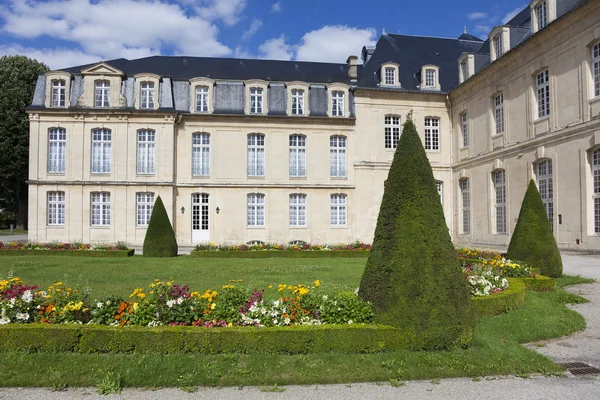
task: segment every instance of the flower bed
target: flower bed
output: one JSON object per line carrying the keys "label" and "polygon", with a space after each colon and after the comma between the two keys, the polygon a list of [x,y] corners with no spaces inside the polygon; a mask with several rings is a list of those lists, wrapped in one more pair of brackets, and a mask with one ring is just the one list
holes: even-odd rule
{"label": "flower bed", "polygon": [[355,242],[350,244],[326,245],[312,244],[308,243],[284,244],[269,243],[248,245],[244,244],[240,245],[231,245],[199,244],[191,254],[194,257],[219,258],[268,258],[272,257],[299,258],[338,257],[368,257],[371,245],[359,242]]}
{"label": "flower bed", "polygon": [[473,297],[472,300],[475,310],[476,316],[493,316],[522,307],[524,303],[526,288],[524,283],[519,278],[508,278],[509,286],[507,289],[488,296]]}
{"label": "flower bed", "polygon": [[0,256],[45,255],[72,256],[99,257],[126,257],[131,256],[135,253],[135,249],[128,249],[124,244],[110,245],[105,244],[99,245],[95,245],[79,243],[30,243],[8,242],[0,242]]}

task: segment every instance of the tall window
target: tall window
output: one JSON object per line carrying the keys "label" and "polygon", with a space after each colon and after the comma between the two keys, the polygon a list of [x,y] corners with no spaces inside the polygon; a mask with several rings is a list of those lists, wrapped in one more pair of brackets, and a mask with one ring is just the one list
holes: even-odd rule
{"label": "tall window", "polygon": [[154,204],[154,193],[150,192],[141,192],[136,194],[136,205],[137,209],[136,218],[136,226],[148,226],[152,212]]}
{"label": "tall window", "polygon": [[209,100],[210,102],[209,93],[209,86],[198,86],[195,91],[196,95],[196,112],[209,112]]}
{"label": "tall window", "polygon": [[48,134],[48,173],[65,173],[66,146],[66,130],[63,128],[50,128]]}
{"label": "tall window", "polygon": [[65,225],[65,191],[51,191],[47,193],[47,207],[48,225]]}
{"label": "tall window", "polygon": [[306,194],[291,194],[290,197],[290,205],[289,210],[290,226],[306,226]]}
{"label": "tall window", "polygon": [[465,147],[469,145],[468,126],[468,112],[465,111],[465,112],[460,115],[461,123],[461,131],[462,143],[462,147]]}
{"label": "tall window", "polygon": [[95,82],[95,107],[110,107],[110,102],[109,100],[110,96],[110,82],[103,80]]}
{"label": "tall window", "polygon": [[263,114],[263,88],[253,87],[250,90],[250,113],[255,114]]}
{"label": "tall window", "polygon": [[66,84],[64,80],[52,80],[52,94],[51,107],[64,107],[66,98]]}
{"label": "tall window", "polygon": [[539,30],[543,29],[547,24],[547,14],[546,1],[543,1],[536,6],[535,7],[535,13],[537,21],[538,29]]}
{"label": "tall window", "polygon": [[596,234],[600,234],[600,148],[592,152],[592,163],[593,185],[594,219],[594,231]]}
{"label": "tall window", "polygon": [[388,85],[395,85],[395,68],[391,67],[386,67],[385,70],[385,84]]}
{"label": "tall window", "polygon": [[306,136],[300,135],[290,135],[289,140],[289,173],[290,177],[302,177],[306,176]]}
{"label": "tall window", "polygon": [[470,232],[470,186],[469,179],[465,178],[460,181],[459,184],[461,192],[462,220],[462,232],[460,233],[467,234]]}
{"label": "tall window", "polygon": [[493,39],[493,43],[496,56],[496,59],[500,58],[503,54],[503,46],[502,33],[500,33]]}
{"label": "tall window", "polygon": [[265,136],[261,134],[249,134],[248,137],[248,169],[247,167],[248,176],[264,176],[265,172]]}
{"label": "tall window", "polygon": [[428,87],[435,87],[436,85],[436,74],[434,69],[426,69],[425,74],[425,86]]}
{"label": "tall window", "polygon": [[551,226],[553,227],[553,217],[554,213],[553,202],[553,190],[552,167],[552,160],[545,160],[538,163],[536,169],[538,189],[546,210]]}
{"label": "tall window", "polygon": [[332,226],[347,226],[347,196],[344,194],[332,194],[330,198],[330,220]]}
{"label": "tall window", "polygon": [[147,130],[143,129],[138,131],[137,163],[137,174],[155,174],[155,159],[156,135],[154,130]]}
{"label": "tall window", "polygon": [[594,96],[600,96],[600,43],[598,43],[592,47],[592,68],[594,88]]}
{"label": "tall window", "polygon": [[502,93],[495,96],[494,101],[494,112],[495,130],[496,134],[504,134],[504,118],[503,97]]}
{"label": "tall window", "polygon": [[443,182],[441,181],[436,181],[436,188],[440,197],[440,201],[443,205]]}
{"label": "tall window", "polygon": [[439,118],[425,118],[425,150],[439,150],[440,141],[439,124]]}
{"label": "tall window", "polygon": [[292,115],[303,115],[304,113],[304,90],[300,89],[293,89],[291,90],[292,100]]}
{"label": "tall window", "polygon": [[462,74],[462,80],[465,81],[469,78],[468,73],[468,66],[467,61],[462,61],[460,64],[460,66]]}
{"label": "tall window", "polygon": [[265,226],[265,198],[264,194],[253,193],[247,195],[248,205],[248,226]]}
{"label": "tall window", "polygon": [[346,158],[346,137],[340,136],[330,136],[330,177],[347,177]]}
{"label": "tall window", "polygon": [[400,117],[394,116],[385,116],[385,149],[396,149],[399,140],[400,134]]}
{"label": "tall window", "polygon": [[152,82],[141,82],[141,101],[140,108],[145,109],[154,109],[154,90],[155,84]]}
{"label": "tall window", "polygon": [[344,115],[344,99],[345,95],[343,91],[333,91],[331,96],[332,102],[331,108],[332,112],[332,116],[338,116],[343,117]]}
{"label": "tall window", "polygon": [[91,226],[110,226],[110,197],[111,197],[109,192],[91,192]]}
{"label": "tall window", "polygon": [[507,223],[506,214],[506,195],[505,170],[498,170],[493,173],[493,179],[495,191],[495,200],[496,222],[496,233],[501,234],[506,233],[506,227]]}
{"label": "tall window", "polygon": [[192,176],[210,176],[210,135],[207,133],[194,133],[192,136]]}
{"label": "tall window", "polygon": [[111,131],[108,129],[94,129],[92,132],[92,173],[111,173]]}
{"label": "tall window", "polygon": [[541,118],[550,115],[550,102],[549,79],[549,74],[548,70],[546,70],[537,75],[536,79],[537,101],[538,114],[538,118]]}

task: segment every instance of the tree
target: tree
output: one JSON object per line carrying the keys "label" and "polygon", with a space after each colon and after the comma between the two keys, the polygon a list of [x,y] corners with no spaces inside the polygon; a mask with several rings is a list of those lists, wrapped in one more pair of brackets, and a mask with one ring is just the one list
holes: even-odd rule
{"label": "tree", "polygon": [[178,247],[175,235],[164,205],[160,196],[158,196],[154,204],[153,209],[143,244],[143,255],[146,257],[172,257],[177,256],[178,251]]}
{"label": "tree", "polygon": [[38,75],[48,71],[48,66],[26,57],[18,56],[0,56],[0,177],[0,208],[4,208],[10,213],[16,213],[17,227],[22,229],[26,227],[27,221],[27,185],[29,158],[29,123],[28,116],[25,110],[32,102]]}
{"label": "tree", "polygon": [[518,220],[509,245],[507,253],[508,258],[525,263],[534,268],[539,268],[542,275],[553,277],[558,277],[562,276],[563,269],[561,256],[555,239],[553,233],[552,227],[547,216],[544,204],[539,193],[534,180],[531,180],[523,200]]}
{"label": "tree", "polygon": [[463,274],[445,222],[442,205],[436,188],[432,170],[413,121],[409,118],[405,124],[386,182],[375,233],[373,245],[359,288],[359,297],[372,302],[375,322],[405,329],[408,336],[413,338],[413,349],[439,349],[468,345],[472,342],[475,322],[468,286]]}

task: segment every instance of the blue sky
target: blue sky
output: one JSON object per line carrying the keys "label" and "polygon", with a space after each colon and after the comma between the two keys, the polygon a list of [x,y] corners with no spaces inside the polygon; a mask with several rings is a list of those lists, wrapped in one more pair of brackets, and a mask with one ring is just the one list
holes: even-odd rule
{"label": "blue sky", "polygon": [[503,0],[496,2],[469,0],[432,0],[417,2],[390,0],[369,1],[347,0],[80,0],[0,0],[0,54],[24,54],[44,62],[54,69],[122,57],[131,59],[154,55],[179,55],[260,58],[329,62],[344,62],[349,54],[359,55],[362,46],[375,43],[384,29],[389,33],[447,37],[458,37],[465,26],[470,34],[485,38],[493,26],[501,24],[528,5],[525,0]]}

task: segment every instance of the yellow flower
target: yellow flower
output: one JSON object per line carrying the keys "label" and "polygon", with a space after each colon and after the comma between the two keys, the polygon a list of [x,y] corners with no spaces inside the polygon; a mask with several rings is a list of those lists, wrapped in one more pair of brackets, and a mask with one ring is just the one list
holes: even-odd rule
{"label": "yellow flower", "polygon": [[136,302],[133,304],[133,308],[136,312],[138,310],[139,306],[138,302]]}
{"label": "yellow flower", "polygon": [[315,287],[319,287],[321,285],[321,281],[319,280],[315,280],[314,283]]}
{"label": "yellow flower", "polygon": [[273,285],[269,285],[268,288],[271,289],[273,288]]}
{"label": "yellow flower", "polygon": [[216,303],[212,303],[210,307],[212,311],[213,310],[214,310],[216,306]]}

